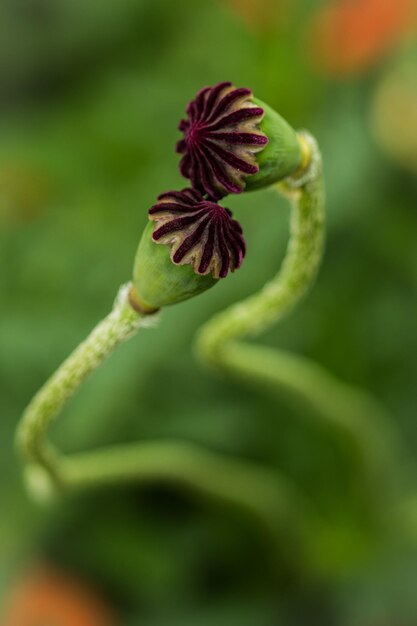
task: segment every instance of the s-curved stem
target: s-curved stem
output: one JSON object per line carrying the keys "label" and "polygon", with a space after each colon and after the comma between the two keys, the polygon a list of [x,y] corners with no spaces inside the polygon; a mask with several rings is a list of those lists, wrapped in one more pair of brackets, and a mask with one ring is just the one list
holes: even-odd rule
{"label": "s-curved stem", "polygon": [[314,138],[305,132],[299,138],[310,150],[310,158],[303,171],[289,177],[276,188],[289,199],[291,204],[290,238],[285,258],[277,275],[257,293],[219,313],[199,331],[196,343],[197,356],[208,364],[261,390],[277,394],[316,419],[321,428],[330,429],[341,442],[349,446],[351,461],[360,468],[360,486],[371,509],[382,489],[386,498],[388,482],[381,480],[390,475],[389,447],[386,435],[387,421],[383,410],[376,401],[364,392],[340,382],[322,368],[302,357],[240,341],[243,338],[256,335],[289,314],[313,284],[323,255],[325,223],[325,203],[321,153]]}
{"label": "s-curved stem", "polygon": [[171,484],[208,500],[212,500],[242,512],[273,539],[276,544],[288,551],[288,560],[293,563],[297,560],[297,553],[303,553],[307,532],[303,521],[310,517],[308,505],[295,487],[285,478],[263,466],[230,457],[188,442],[164,441],[146,441],[120,445],[67,456],[62,454],[49,443],[47,436],[49,425],[59,414],[67,402],[88,377],[120,343],[130,338],[141,328],[155,324],[158,316],[139,314],[129,303],[130,285],[125,285],[120,290],[112,311],[73,352],[37,393],[25,411],[17,430],[16,441],[18,449],[26,463],[25,476],[29,491],[38,501],[49,501],[56,493],[129,483],[145,484],[154,483]]}
{"label": "s-curved stem", "polygon": [[325,227],[324,190],[321,156],[316,141],[305,132],[301,137],[303,141],[309,148],[310,154],[307,164],[302,171],[289,177],[277,186],[280,191],[289,198],[292,206],[290,236],[289,242],[284,260],[278,274],[257,293],[221,312],[208,322],[199,333],[197,341],[197,351],[205,359],[215,364],[219,363],[219,355],[227,351],[229,344],[240,338],[257,334],[290,313],[313,283],[319,267],[323,252]]}
{"label": "s-curved stem", "polygon": [[[289,560],[297,561],[296,552],[303,554],[302,563],[311,547],[313,529],[317,520],[305,496],[274,469],[204,449],[194,444],[174,441],[141,442],[68,456],[64,456],[48,442],[47,433],[50,423],[87,378],[120,343],[134,335],[140,327],[150,326],[158,317],[138,313],[129,303],[129,284],[120,290],[112,311],[68,358],[45,384],[27,407],[17,431],[17,445],[26,463],[26,477],[31,493],[39,499],[46,499],[60,490],[84,489],[133,481],[138,483],[161,482],[174,484],[241,510],[260,523],[282,545],[287,547]],[[363,464],[366,480],[381,467],[381,454],[369,454],[368,439],[376,439],[371,414],[379,415],[378,407],[362,394],[353,393],[316,366],[301,358],[240,342],[241,338],[256,334],[288,314],[313,283],[322,257],[324,234],[324,193],[321,158],[316,142],[306,132],[299,137],[308,157],[302,169],[279,185],[279,190],[290,198],[292,207],[291,234],[286,256],[278,275],[257,294],[219,314],[204,326],[198,337],[197,350],[203,360],[260,388],[282,392],[291,399],[314,408],[319,419],[351,442]]]}
{"label": "s-curved stem", "polygon": [[119,344],[133,336],[140,327],[146,327],[155,318],[140,314],[129,305],[129,293],[130,285],[123,285],[120,289],[110,314],[98,324],[86,339],[72,353],[46,382],[34,397],[26,409],[18,426],[16,436],[17,447],[23,458],[30,468],[36,468],[36,476],[45,476],[45,482],[49,478],[51,485],[62,486],[65,482],[60,461],[60,454],[47,440],[47,432],[51,421],[59,415],[65,405],[87,378],[110,354]]}

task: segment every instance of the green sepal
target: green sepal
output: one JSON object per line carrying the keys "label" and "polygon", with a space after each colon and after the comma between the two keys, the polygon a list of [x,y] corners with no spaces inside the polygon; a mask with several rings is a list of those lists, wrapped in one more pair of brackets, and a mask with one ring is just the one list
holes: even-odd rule
{"label": "green sepal", "polygon": [[256,154],[256,160],[259,167],[259,172],[253,175],[249,176],[245,179],[247,191],[267,187],[285,178],[296,171],[301,166],[302,160],[302,153],[300,143],[295,131],[282,117],[266,104],[254,97],[253,102],[264,109],[265,114],[259,125],[261,130],[268,138],[268,144],[260,152]]}
{"label": "green sepal", "polygon": [[168,245],[155,243],[152,238],[152,233],[154,229],[154,223],[149,222],[145,228],[135,258],[133,276],[133,285],[137,296],[141,304],[148,309],[156,309],[169,305],[175,304],[193,297],[205,291],[215,285],[219,281],[210,275],[200,275],[195,272],[191,265],[175,265],[170,257],[170,249]]}

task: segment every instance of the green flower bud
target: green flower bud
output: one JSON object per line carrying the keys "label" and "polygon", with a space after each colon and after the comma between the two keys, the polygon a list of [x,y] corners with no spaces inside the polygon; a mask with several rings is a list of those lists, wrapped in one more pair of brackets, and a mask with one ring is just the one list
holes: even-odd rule
{"label": "green flower bud", "polygon": [[191,265],[174,265],[170,257],[169,246],[156,244],[152,238],[154,224],[148,223],[143,233],[137,252],[134,265],[133,284],[135,292],[131,297],[131,303],[144,312],[152,312],[164,306],[177,303],[199,294],[216,284],[217,280],[210,275],[202,275],[196,274]]}
{"label": "green flower bud", "polygon": [[193,187],[213,199],[220,198],[230,193],[240,193],[245,190],[257,189],[265,187],[279,181],[298,170],[303,164],[303,148],[296,133],[283,118],[267,105],[253,97],[251,90],[247,88],[236,88],[229,82],[223,82],[214,86],[201,89],[187,107],[187,118],[180,121],[179,130],[183,132],[183,137],[177,144],[177,150],[182,156],[180,164],[180,173],[191,181]]}
{"label": "green flower bud", "polygon": [[186,189],[180,192],[168,192],[159,196],[159,202],[152,207],[149,212],[150,223],[146,226],[136,254],[133,276],[133,289],[130,295],[130,300],[133,307],[145,313],[150,313],[162,307],[186,300],[207,290],[241,265],[245,252],[245,244],[239,223],[233,219],[231,212],[214,202],[206,200],[197,190]]}

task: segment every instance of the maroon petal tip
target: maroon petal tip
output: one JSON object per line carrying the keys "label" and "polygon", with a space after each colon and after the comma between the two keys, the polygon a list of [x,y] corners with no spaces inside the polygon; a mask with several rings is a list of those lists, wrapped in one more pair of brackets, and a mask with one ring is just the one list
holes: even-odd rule
{"label": "maroon petal tip", "polygon": [[239,268],[245,255],[246,248],[241,225],[233,218],[230,210],[213,201],[205,199],[201,193],[195,189],[185,189],[181,191],[171,191],[161,194],[158,198],[158,202],[149,209],[149,219],[155,222],[155,226],[152,237],[156,243],[169,245],[171,258],[174,264],[190,264],[197,274],[205,275],[210,274],[215,278],[225,278],[229,272]]}
{"label": "maroon petal tip", "polygon": [[229,193],[241,193],[244,189],[246,176],[255,174],[259,170],[256,160],[256,153],[263,149],[268,142],[268,137],[258,128],[265,111],[253,103],[251,90],[247,88],[236,88],[229,82],[222,82],[214,86],[201,89],[187,107],[188,118],[180,122],[179,129],[185,135],[177,145],[177,151],[183,155],[180,165],[180,171],[183,176],[189,179],[194,187],[215,200]]}

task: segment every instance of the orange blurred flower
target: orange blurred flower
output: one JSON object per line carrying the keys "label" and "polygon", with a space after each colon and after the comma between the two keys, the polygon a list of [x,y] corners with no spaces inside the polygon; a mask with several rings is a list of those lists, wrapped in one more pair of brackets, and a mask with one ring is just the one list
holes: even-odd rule
{"label": "orange blurred flower", "polygon": [[330,3],[320,8],[314,16],[310,25],[309,42],[315,62],[324,72],[334,76],[352,74],[370,67],[410,32],[415,32],[417,13],[416,0],[334,0]]}
{"label": "orange blurred flower", "polygon": [[1,620],[2,626],[39,626],[43,625],[66,626],[117,626],[115,621],[109,610],[93,591],[67,574],[47,568],[35,571],[18,584],[12,591],[5,608],[5,612]]}

